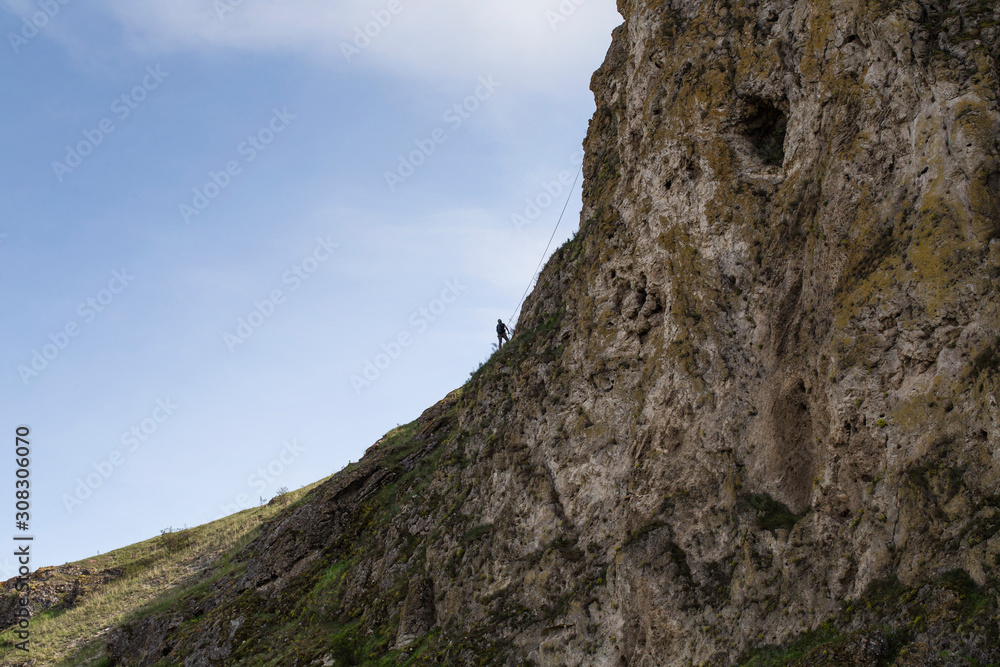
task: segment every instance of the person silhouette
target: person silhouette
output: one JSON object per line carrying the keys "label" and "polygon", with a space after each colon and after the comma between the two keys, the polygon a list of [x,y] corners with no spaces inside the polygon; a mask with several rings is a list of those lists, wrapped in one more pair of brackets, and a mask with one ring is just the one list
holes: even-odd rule
{"label": "person silhouette", "polygon": [[510,331],[507,326],[503,323],[502,319],[498,319],[496,330],[498,337],[498,348],[499,350],[504,342],[509,342],[508,333],[509,335]]}

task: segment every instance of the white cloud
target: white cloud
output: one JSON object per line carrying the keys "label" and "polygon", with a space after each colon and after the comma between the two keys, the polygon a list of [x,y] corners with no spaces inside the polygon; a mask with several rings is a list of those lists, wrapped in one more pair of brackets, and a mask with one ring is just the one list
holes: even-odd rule
{"label": "white cloud", "polygon": [[[394,0],[399,11],[394,15],[387,11],[391,0],[372,0],[362,3],[339,0],[245,0],[233,7],[237,0],[104,0],[106,9],[124,28],[129,47],[146,53],[220,48],[253,51],[265,50],[297,53],[323,61],[334,67],[373,66],[396,74],[467,79],[486,73],[504,74],[530,86],[552,86],[562,72],[579,71],[580,63],[594,60],[594,54],[604,54],[612,28],[621,21],[611,0],[507,0],[496,2]],[[374,37],[348,61],[342,52],[344,43],[356,47],[354,39],[365,27]],[[552,17],[565,18],[553,26]]]}

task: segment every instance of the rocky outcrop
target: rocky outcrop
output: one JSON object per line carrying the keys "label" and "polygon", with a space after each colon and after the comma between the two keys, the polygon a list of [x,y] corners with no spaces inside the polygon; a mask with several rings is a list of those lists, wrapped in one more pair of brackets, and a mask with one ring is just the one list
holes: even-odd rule
{"label": "rocky outcrop", "polygon": [[[82,600],[96,593],[109,584],[123,577],[126,573],[122,568],[114,567],[100,569],[96,567],[83,567],[76,563],[55,567],[42,567],[31,573],[26,579],[29,593],[27,609],[31,617],[49,611],[67,610],[75,606]],[[18,602],[19,594],[16,588],[18,581],[16,577],[0,584],[0,629],[7,629],[17,624],[18,620],[15,614],[19,607]]]}
{"label": "rocky outcrop", "polygon": [[[997,101],[1000,11],[994,3],[825,0],[763,2],[620,0],[623,23],[592,85],[598,106],[585,144],[584,210],[579,234],[552,257],[524,308],[517,335],[458,391],[372,448],[364,459],[317,489],[233,559],[239,568],[177,604],[184,623],[166,634],[167,661],[189,664],[357,664],[386,656],[408,664],[737,665],[765,655],[775,664],[916,665],[999,662],[996,571],[1000,562],[1000,374],[1000,112]],[[144,633],[133,623],[108,648],[114,662],[125,665]]]}
{"label": "rocky outcrop", "polygon": [[167,639],[180,625],[183,619],[179,614],[150,616],[134,624],[113,630],[106,641],[108,652],[116,657],[116,664],[134,666],[156,664],[163,656],[168,655],[172,647]]}

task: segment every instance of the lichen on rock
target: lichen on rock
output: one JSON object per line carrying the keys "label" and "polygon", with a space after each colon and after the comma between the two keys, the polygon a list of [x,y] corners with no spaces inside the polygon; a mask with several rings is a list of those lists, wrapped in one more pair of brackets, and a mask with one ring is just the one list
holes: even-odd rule
{"label": "lichen on rock", "polygon": [[170,664],[280,664],[861,665],[995,664],[1000,661],[997,572],[1000,561],[1000,414],[997,403],[1000,356],[1000,170],[998,166],[1000,6],[978,0],[761,0],[618,0],[624,21],[591,85],[598,105],[586,139],[581,230],[549,262],[524,307],[517,335],[461,388],[286,512],[234,558],[246,568],[215,583],[210,594],[155,621],[141,620],[122,629],[108,649],[119,664],[130,664],[144,627],[159,627]]}

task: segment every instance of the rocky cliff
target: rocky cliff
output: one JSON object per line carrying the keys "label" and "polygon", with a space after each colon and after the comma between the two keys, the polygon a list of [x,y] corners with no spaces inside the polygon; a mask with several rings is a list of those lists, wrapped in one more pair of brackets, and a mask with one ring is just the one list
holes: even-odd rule
{"label": "rocky cliff", "polygon": [[107,640],[113,664],[171,664],[900,665],[983,665],[1000,663],[997,572],[1000,565],[1000,373],[1000,110],[997,103],[1000,8],[990,0],[768,0],[618,0],[624,20],[592,85],[598,106],[586,140],[584,210],[578,235],[552,257],[527,303],[514,338],[459,389],[412,424],[388,434],[360,461],[311,493],[173,606],[125,625]]}

